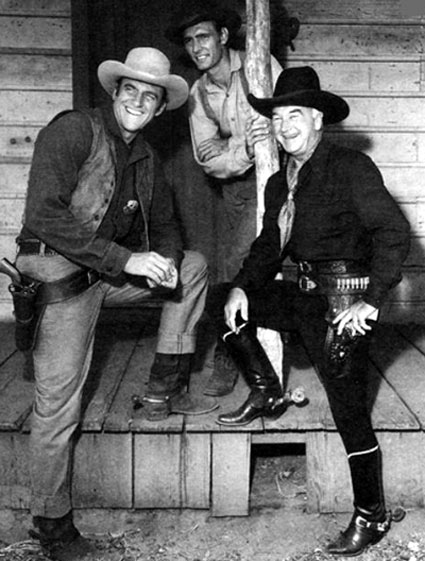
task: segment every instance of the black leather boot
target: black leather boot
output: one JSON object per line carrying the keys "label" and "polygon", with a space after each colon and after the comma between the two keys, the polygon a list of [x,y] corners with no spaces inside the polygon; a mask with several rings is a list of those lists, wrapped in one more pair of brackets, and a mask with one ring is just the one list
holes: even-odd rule
{"label": "black leather boot", "polygon": [[61,518],[48,518],[36,516],[33,519],[34,530],[30,530],[29,533],[32,538],[39,540],[43,550],[53,561],[89,561],[97,551],[96,547],[88,539],[83,538],[73,523],[71,511]]}
{"label": "black leather boot", "polygon": [[207,383],[203,393],[209,396],[221,397],[231,393],[238,379],[239,371],[235,363],[225,345],[221,339],[219,339],[216,346],[214,354],[214,361],[213,372]]}
{"label": "black leather boot", "polygon": [[350,557],[359,555],[364,552],[366,548],[379,542],[389,530],[393,520],[397,522],[403,519],[405,514],[403,509],[398,509],[397,513],[392,514],[391,511],[386,512],[383,505],[379,505],[372,511],[356,508],[350,523],[345,531],[340,533],[338,538],[327,546],[328,553],[343,556]]}
{"label": "black leather boot", "polygon": [[225,414],[219,415],[217,422],[223,425],[233,426],[246,425],[261,416],[277,418],[286,410],[287,406],[279,379],[272,366],[262,346],[249,326],[241,328],[239,334],[232,333],[225,335],[225,343],[235,361],[239,364],[251,391],[247,400],[235,411]]}
{"label": "black leather boot", "polygon": [[188,393],[192,354],[168,354],[156,353],[149,380],[147,393],[143,399],[143,405],[147,420],[152,421],[160,421],[165,419],[172,413],[192,415],[201,415],[216,409],[218,405],[215,400],[195,398]]}

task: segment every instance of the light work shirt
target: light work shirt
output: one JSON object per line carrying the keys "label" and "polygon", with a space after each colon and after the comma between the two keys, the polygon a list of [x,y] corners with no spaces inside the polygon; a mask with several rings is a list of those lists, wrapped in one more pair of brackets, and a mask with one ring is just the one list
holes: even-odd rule
{"label": "light work shirt", "polygon": [[[254,165],[254,161],[247,155],[245,128],[248,117],[252,114],[253,110],[247,101],[245,87],[241,75],[242,61],[240,52],[229,48],[231,73],[230,85],[227,90],[222,88],[212,81],[205,72],[192,86],[189,101],[189,119],[194,157],[206,174],[222,179],[236,177],[244,174],[248,169]],[[197,148],[202,141],[212,138],[228,138],[228,149],[221,154],[205,162],[201,162],[197,155]],[[271,69],[273,89],[282,68],[275,58],[271,56]],[[208,102],[203,99],[207,96]]]}

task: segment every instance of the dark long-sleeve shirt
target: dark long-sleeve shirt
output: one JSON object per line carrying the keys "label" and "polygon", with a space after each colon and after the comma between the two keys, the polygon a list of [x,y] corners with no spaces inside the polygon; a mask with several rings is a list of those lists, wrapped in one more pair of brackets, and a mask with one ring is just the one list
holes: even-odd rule
{"label": "dark long-sleeve shirt", "polygon": [[104,107],[102,114],[107,132],[113,140],[116,150],[116,188],[106,214],[97,231],[93,234],[71,214],[69,208],[73,192],[77,186],[79,170],[91,152],[93,133],[90,118],[84,112],[72,111],[55,120],[40,132],[35,148],[30,175],[24,226],[19,239],[38,238],[57,251],[78,264],[114,276],[121,273],[140,237],[140,229],[149,228],[150,249],[166,257],[172,257],[178,266],[182,257],[182,243],[178,225],[175,218],[171,189],[165,180],[162,167],[154,154],[154,187],[150,209],[144,209],[146,223],[142,218],[140,207],[135,214],[127,214],[122,211],[128,200],[137,199],[135,185],[136,176],[135,167],[140,159],[152,157],[140,132],[129,147],[123,140],[111,107]]}
{"label": "dark long-sleeve shirt", "polygon": [[265,195],[265,211],[262,231],[252,246],[251,251],[233,284],[246,290],[258,289],[275,276],[281,267],[282,259],[288,256],[295,262],[304,261],[354,260],[365,264],[369,269],[370,283],[364,297],[367,303],[379,307],[390,289],[401,280],[401,266],[409,251],[410,226],[384,185],[381,174],[370,158],[362,153],[337,146],[322,139],[312,156],[299,171],[297,192],[295,196],[296,214],[290,241],[282,255],[280,251],[277,218],[288,192],[285,174],[283,169],[272,176],[267,183]]}

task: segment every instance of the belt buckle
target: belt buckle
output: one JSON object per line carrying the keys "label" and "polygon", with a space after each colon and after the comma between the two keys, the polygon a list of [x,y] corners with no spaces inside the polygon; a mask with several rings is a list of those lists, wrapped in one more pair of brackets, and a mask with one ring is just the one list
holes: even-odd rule
{"label": "belt buckle", "polygon": [[299,265],[299,269],[303,274],[310,273],[312,272],[313,268],[311,264],[307,261],[301,261],[297,264]]}
{"label": "belt buckle", "polygon": [[314,291],[317,287],[317,283],[307,276],[303,274],[302,273],[299,277],[298,282],[299,287],[301,291],[306,292],[310,292]]}

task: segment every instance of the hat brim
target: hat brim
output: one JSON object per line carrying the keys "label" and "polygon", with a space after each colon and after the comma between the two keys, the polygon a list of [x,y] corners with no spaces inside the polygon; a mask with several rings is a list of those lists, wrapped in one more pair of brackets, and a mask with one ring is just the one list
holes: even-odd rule
{"label": "hat brim", "polygon": [[173,24],[166,29],[165,34],[166,38],[175,44],[181,46],[183,43],[183,34],[184,30],[205,21],[215,21],[219,25],[227,28],[230,36],[235,35],[240,29],[242,24],[242,20],[240,16],[236,11],[228,9],[223,9],[218,12],[213,9],[195,14],[176,18],[177,23]]}
{"label": "hat brim", "polygon": [[270,98],[258,98],[252,94],[248,94],[248,101],[255,110],[266,117],[272,118],[273,108],[280,106],[297,106],[314,108],[322,112],[324,116],[323,119],[324,124],[335,124],[345,119],[349,114],[349,106],[343,98],[329,92],[313,90],[302,90],[292,93]]}
{"label": "hat brim", "polygon": [[109,60],[111,61],[105,61],[98,66],[98,78],[101,84],[108,94],[112,95],[116,88],[118,81],[122,78],[129,78],[163,87],[166,91],[167,97],[166,111],[176,109],[184,104],[188,98],[189,90],[187,82],[181,77],[177,75],[171,74],[160,76],[134,70],[122,63],[117,61]]}

